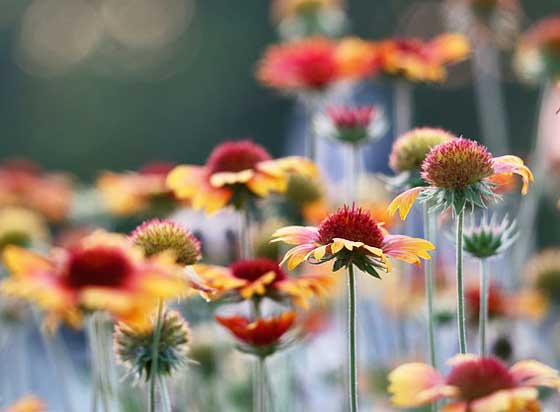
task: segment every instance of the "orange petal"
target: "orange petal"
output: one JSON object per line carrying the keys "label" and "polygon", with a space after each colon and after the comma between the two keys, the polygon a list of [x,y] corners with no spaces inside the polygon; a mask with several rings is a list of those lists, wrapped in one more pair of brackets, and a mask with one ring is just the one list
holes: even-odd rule
{"label": "orange petal", "polygon": [[392,200],[388,207],[388,212],[390,216],[393,216],[398,209],[401,220],[405,220],[412,206],[423,189],[422,187],[417,187],[408,190],[402,193]]}
{"label": "orange petal", "polygon": [[391,372],[388,377],[389,381],[388,391],[392,394],[392,401],[395,406],[407,408],[412,407],[416,407],[427,404],[436,399],[425,398],[422,394],[443,384],[443,378],[436,369],[426,364],[420,363],[409,363],[400,366]]}

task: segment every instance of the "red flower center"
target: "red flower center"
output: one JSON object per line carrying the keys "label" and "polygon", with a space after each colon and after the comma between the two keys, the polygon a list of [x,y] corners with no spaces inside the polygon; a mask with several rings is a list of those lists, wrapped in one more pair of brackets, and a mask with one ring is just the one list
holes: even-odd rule
{"label": "red flower center", "polygon": [[331,243],[334,238],[340,238],[352,241],[361,242],[367,245],[380,248],[383,244],[384,236],[378,225],[369,212],[361,208],[357,208],[353,205],[351,208],[346,205],[329,216],[318,226],[319,238],[319,242],[325,245]]}
{"label": "red flower center", "polygon": [[365,106],[363,107],[350,108],[346,107],[332,107],[327,109],[327,114],[336,127],[342,129],[357,129],[359,128],[366,129],[370,124],[375,115],[375,108],[372,106]]}
{"label": "red flower center", "polygon": [[514,380],[505,365],[500,361],[494,358],[481,358],[463,362],[453,368],[447,378],[447,384],[458,387],[460,392],[461,399],[467,401],[471,401],[482,398],[500,390],[510,389],[515,386]]}
{"label": "red flower center", "polygon": [[462,138],[458,138],[439,145],[433,148],[427,156],[422,165],[422,178],[435,187],[447,189],[456,189],[463,190],[476,183],[480,182],[494,174],[493,169],[493,158],[486,148],[474,141]]}
{"label": "red flower center", "polygon": [[86,287],[118,287],[124,285],[129,278],[132,272],[132,265],[128,258],[124,255],[122,251],[112,248],[101,246],[89,249],[76,251],[71,254],[69,261],[66,276],[64,282],[68,287],[75,289],[80,289]]}
{"label": "red flower center", "polygon": [[237,261],[230,266],[234,277],[246,280],[251,282],[255,281],[267,273],[274,272],[276,276],[273,283],[284,280],[288,277],[279,266],[277,262],[273,260],[265,258],[261,258],[259,259]]}
{"label": "red flower center", "polygon": [[224,172],[238,172],[255,168],[256,164],[263,161],[270,160],[271,156],[263,147],[248,140],[232,141],[226,142],[216,147],[212,152],[206,164],[207,169],[209,174]]}

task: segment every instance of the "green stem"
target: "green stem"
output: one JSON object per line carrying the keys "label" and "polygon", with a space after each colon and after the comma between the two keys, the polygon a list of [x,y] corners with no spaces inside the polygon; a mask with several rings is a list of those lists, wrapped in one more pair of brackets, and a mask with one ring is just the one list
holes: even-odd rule
{"label": "green stem", "polygon": [[461,211],[456,218],[457,227],[456,228],[456,274],[457,280],[457,317],[459,341],[459,349],[461,354],[467,354],[466,326],[465,311],[464,283],[463,278],[463,239],[464,217],[464,211]]}
{"label": "green stem", "polygon": [[158,377],[159,381],[159,387],[161,395],[162,407],[162,411],[165,412],[172,412],[172,409],[171,402],[167,385],[167,383],[164,376],[160,376]]}
{"label": "green stem", "polygon": [[163,302],[164,301],[160,300],[158,305],[156,322],[154,327],[154,331],[152,349],[152,355],[150,369],[150,405],[149,412],[156,412],[156,385],[158,377],[159,348],[162,329],[163,307]]}
{"label": "green stem", "polygon": [[[432,259],[425,262],[425,284],[428,319],[428,332],[430,355],[431,365],[435,368],[437,368],[436,342],[435,337],[434,314],[433,306],[434,294],[433,263],[434,255]],[[425,239],[433,243],[434,243],[434,234],[432,231],[432,220],[433,216],[429,213],[429,207],[425,202],[423,206],[424,222],[424,235]]]}
{"label": "green stem", "polygon": [[251,250],[250,227],[250,207],[249,202],[246,198],[239,210],[240,216],[239,240],[240,242],[240,259],[248,259],[252,256]]}
{"label": "green stem", "polygon": [[266,368],[265,357],[258,356],[256,360],[255,368],[254,372],[253,399],[253,412],[266,412],[267,381],[266,374]]}
{"label": "green stem", "polygon": [[487,356],[486,334],[488,322],[488,284],[487,261],[486,259],[480,259],[480,300],[479,327],[480,349],[480,353],[482,357]]}
{"label": "green stem", "polygon": [[348,319],[349,341],[349,390],[350,412],[358,412],[358,396],[357,373],[357,350],[356,337],[357,333],[356,328],[356,288],[353,264],[351,263],[348,267]]}

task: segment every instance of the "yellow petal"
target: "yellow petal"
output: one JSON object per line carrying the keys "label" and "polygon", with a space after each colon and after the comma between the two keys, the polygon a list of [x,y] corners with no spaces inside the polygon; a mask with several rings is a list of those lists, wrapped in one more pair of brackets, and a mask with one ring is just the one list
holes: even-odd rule
{"label": "yellow petal", "polygon": [[402,193],[392,200],[388,207],[388,212],[390,216],[393,216],[398,209],[401,220],[405,220],[412,206],[423,189],[422,187],[415,187],[417,188],[410,189]]}
{"label": "yellow petal", "polygon": [[15,276],[22,276],[24,277],[34,271],[48,271],[52,269],[51,263],[45,258],[35,253],[20,247],[12,245],[8,245],[4,248],[3,255],[3,261],[9,271]]}

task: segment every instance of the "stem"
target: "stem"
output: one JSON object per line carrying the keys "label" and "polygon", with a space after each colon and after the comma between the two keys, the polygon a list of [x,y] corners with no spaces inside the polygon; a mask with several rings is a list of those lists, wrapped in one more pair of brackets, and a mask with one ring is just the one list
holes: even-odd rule
{"label": "stem", "polygon": [[250,258],[252,254],[251,251],[250,226],[250,208],[247,198],[239,210],[240,216],[239,238],[240,242],[240,259],[246,259]]}
{"label": "stem", "polygon": [[350,412],[358,412],[358,397],[357,374],[357,356],[356,333],[356,293],[355,276],[352,262],[348,267],[348,317],[349,339],[349,390]]}
{"label": "stem", "polygon": [[483,357],[487,355],[486,336],[487,327],[488,323],[488,284],[487,261],[486,259],[480,259],[480,301],[479,326],[480,348],[480,352]]}
{"label": "stem", "polygon": [[259,356],[256,363],[255,367],[254,384],[254,412],[266,412],[266,401],[267,387],[266,368],[265,357]]}
{"label": "stem", "polygon": [[160,299],[158,306],[157,313],[156,323],[154,329],[153,341],[152,348],[152,355],[150,369],[150,405],[149,412],[156,412],[156,383],[158,379],[158,371],[159,349],[160,339],[162,330],[163,304],[163,300]]}
{"label": "stem", "polygon": [[463,274],[463,238],[464,216],[464,209],[456,217],[457,224],[456,233],[456,258],[457,304],[457,314],[459,343],[459,349],[461,354],[467,354],[466,328],[465,309],[465,304]]}
{"label": "stem", "polygon": [[317,136],[315,132],[314,125],[314,117],[317,110],[317,103],[313,101],[313,98],[303,99],[303,104],[305,108],[306,135],[305,136],[305,156],[311,160],[316,163],[317,161]]}
{"label": "stem", "polygon": [[346,202],[349,204],[356,202],[358,202],[358,192],[360,172],[360,147],[356,144],[347,145],[347,152],[348,158],[345,163],[346,169],[345,173],[346,181]]}
{"label": "stem", "polygon": [[411,85],[406,81],[397,81],[395,85],[393,103],[393,115],[395,120],[394,133],[395,136],[400,136],[411,129],[412,125],[413,102]]}
{"label": "stem", "polygon": [[[432,259],[425,261],[425,283],[427,307],[428,319],[428,331],[430,355],[431,365],[435,368],[437,368],[436,343],[435,338],[434,314],[433,305],[434,289],[433,270],[433,263],[434,255]],[[423,204],[424,224],[424,235],[425,239],[433,243],[434,234],[432,231],[432,220],[433,216],[429,213],[429,206],[425,203]]]}
{"label": "stem", "polygon": [[170,399],[167,383],[164,376],[160,376],[158,377],[159,383],[159,387],[161,396],[162,406],[162,411],[165,412],[172,412],[171,400]]}

